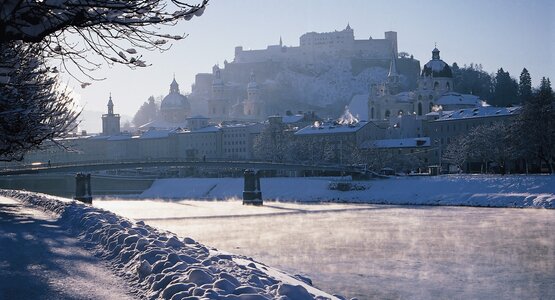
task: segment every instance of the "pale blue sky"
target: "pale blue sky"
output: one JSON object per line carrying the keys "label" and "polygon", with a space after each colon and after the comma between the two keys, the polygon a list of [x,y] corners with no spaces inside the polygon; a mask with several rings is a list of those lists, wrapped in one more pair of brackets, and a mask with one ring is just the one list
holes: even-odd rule
{"label": "pale blue sky", "polygon": [[[501,66],[517,79],[523,67],[527,67],[533,77],[533,84],[537,85],[541,76],[555,77],[555,5],[549,0],[523,1],[479,0],[453,1],[376,1],[360,0],[344,1],[314,0],[310,1],[288,0],[212,0],[203,16],[180,24],[170,30],[176,33],[188,33],[189,37],[173,45],[172,49],[164,53],[148,53],[144,56],[154,65],[146,69],[132,70],[121,66],[105,67],[95,75],[108,78],[83,89],[70,79],[87,110],[104,110],[111,91],[117,112],[131,116],[150,95],[166,95],[174,72],[182,92],[188,93],[196,73],[209,72],[214,64],[233,60],[234,47],[240,45],[247,49],[265,48],[269,44],[277,44],[281,35],[285,45],[297,46],[299,36],[309,31],[324,32],[343,29],[349,22],[357,39],[382,38],[385,31],[397,31],[399,50],[409,52],[423,64],[431,57],[431,52],[436,41],[443,60],[450,64],[456,61],[460,65],[471,63],[481,63],[486,71],[494,72]],[[86,128],[95,131],[99,129]]]}

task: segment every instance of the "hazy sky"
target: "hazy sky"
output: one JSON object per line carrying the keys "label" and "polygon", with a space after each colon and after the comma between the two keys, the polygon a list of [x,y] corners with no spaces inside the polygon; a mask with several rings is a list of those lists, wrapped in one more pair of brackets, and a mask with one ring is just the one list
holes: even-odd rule
{"label": "hazy sky", "polygon": [[[169,30],[173,33],[187,33],[189,37],[174,44],[170,51],[146,53],[145,57],[152,66],[145,69],[131,70],[124,66],[104,67],[94,75],[106,78],[82,90],[74,80],[67,80],[78,95],[79,101],[87,110],[104,111],[111,91],[117,113],[132,116],[149,96],[167,95],[174,72],[182,93],[189,93],[196,73],[209,72],[214,64],[233,60],[234,47],[240,45],[247,49],[261,49],[270,44],[277,44],[281,35],[285,45],[298,47],[300,34],[311,31],[324,32],[344,29],[348,22],[354,30],[355,39],[382,38],[385,31],[397,31],[399,51],[405,51],[411,54],[423,64],[429,60],[435,42],[441,51],[441,58],[449,64],[456,62],[461,66],[472,62],[481,63],[486,71],[494,72],[501,66],[517,79],[524,66],[531,72],[534,87],[542,76],[555,77],[555,6],[551,0],[508,1],[504,0],[427,1],[327,0],[212,0],[202,17],[183,22]],[[85,128],[95,131],[99,128]]]}

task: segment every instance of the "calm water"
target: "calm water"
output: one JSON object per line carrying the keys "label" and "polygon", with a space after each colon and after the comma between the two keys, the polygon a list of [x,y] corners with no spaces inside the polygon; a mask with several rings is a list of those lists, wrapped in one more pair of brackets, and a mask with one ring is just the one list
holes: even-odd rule
{"label": "calm water", "polygon": [[299,273],[312,278],[314,285],[328,292],[365,299],[555,299],[555,210],[538,209],[461,208],[457,207],[407,207],[368,205],[328,204],[308,205],[268,202],[262,208],[241,206],[240,201],[215,202],[205,201],[155,201],[108,200],[96,201],[95,205],[176,233],[181,236],[187,236],[215,248],[252,257],[267,264],[295,274]]}

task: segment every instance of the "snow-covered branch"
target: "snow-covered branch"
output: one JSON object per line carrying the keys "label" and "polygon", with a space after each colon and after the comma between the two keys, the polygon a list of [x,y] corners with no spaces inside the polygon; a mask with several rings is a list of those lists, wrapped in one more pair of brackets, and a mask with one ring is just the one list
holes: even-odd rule
{"label": "snow-covered branch", "polygon": [[[133,67],[143,67],[148,66],[137,49],[163,51],[169,49],[169,42],[182,39],[185,35],[170,35],[161,32],[161,26],[173,26],[179,21],[202,15],[209,1],[205,0],[197,4],[189,4],[176,0],[167,1],[157,0],[140,0],[136,1],[118,0],[5,0],[0,7],[0,43],[19,41],[27,43],[44,43],[44,56],[61,58],[63,68],[69,63],[74,63],[82,73],[87,75],[90,70],[98,68],[101,64],[87,56],[87,52],[93,51],[109,64],[119,63]],[[71,35],[79,38],[78,42],[68,40]]]}

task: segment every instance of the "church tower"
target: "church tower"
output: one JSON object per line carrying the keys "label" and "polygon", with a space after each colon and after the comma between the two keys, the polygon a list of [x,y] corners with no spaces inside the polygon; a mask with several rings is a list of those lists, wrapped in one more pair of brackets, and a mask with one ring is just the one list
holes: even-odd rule
{"label": "church tower", "polygon": [[400,77],[397,71],[396,60],[396,56],[394,52],[392,50],[392,55],[390,65],[388,76],[387,83],[388,94],[394,95],[400,92]]}
{"label": "church tower", "polygon": [[259,87],[256,81],[256,78],[254,72],[251,72],[250,81],[247,86],[247,99],[244,106],[244,114],[247,118],[260,119],[265,119],[265,113],[264,106],[260,98]]}
{"label": "church tower", "polygon": [[114,114],[114,108],[113,110],[114,105],[112,100],[111,93],[109,99],[107,106],[108,108],[108,113],[102,115],[102,135],[116,135],[120,134],[120,115],[118,114]]}
{"label": "church tower", "polygon": [[215,65],[213,68],[212,94],[212,98],[208,102],[208,113],[211,118],[218,119],[224,119],[231,114],[227,99],[225,97],[225,85],[222,78],[221,73],[219,66]]}
{"label": "church tower", "polygon": [[417,100],[415,103],[414,111],[416,112],[417,116],[421,116],[431,112],[436,100],[444,94],[453,90],[453,78],[452,71],[449,65],[440,59],[440,51],[435,47],[432,52],[432,59],[424,65],[421,75],[418,81]]}

